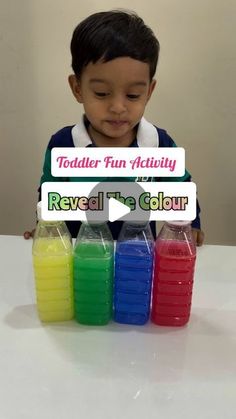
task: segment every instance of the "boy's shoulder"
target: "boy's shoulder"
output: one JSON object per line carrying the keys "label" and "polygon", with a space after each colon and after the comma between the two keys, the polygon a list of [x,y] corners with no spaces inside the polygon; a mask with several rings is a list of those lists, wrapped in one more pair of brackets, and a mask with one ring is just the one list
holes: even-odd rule
{"label": "boy's shoulder", "polygon": [[72,135],[73,124],[72,126],[68,126],[64,127],[58,131],[54,134],[52,136],[49,142],[48,147],[50,150],[55,147],[74,147],[74,145]]}
{"label": "boy's shoulder", "polygon": [[67,126],[63,128],[58,131],[52,136],[48,146],[49,150],[55,147],[84,147],[93,146],[92,140],[89,136],[87,129],[87,125],[84,114],[78,124]]}
{"label": "boy's shoulder", "polygon": [[143,117],[142,118],[139,123],[137,129],[136,138],[137,146],[140,147],[171,147],[175,146],[175,144],[171,137],[167,134],[166,130],[160,128],[152,123],[148,121]]}
{"label": "boy's shoulder", "polygon": [[159,147],[176,147],[176,145],[174,141],[169,135],[166,130],[158,127],[154,125],[158,133],[159,141]]}

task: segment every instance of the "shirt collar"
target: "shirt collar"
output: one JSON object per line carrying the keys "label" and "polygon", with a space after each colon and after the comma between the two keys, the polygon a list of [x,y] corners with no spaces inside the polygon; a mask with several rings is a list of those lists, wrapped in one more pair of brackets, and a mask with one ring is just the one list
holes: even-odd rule
{"label": "shirt collar", "polygon": [[[138,126],[136,137],[137,137],[137,143],[138,147],[159,147],[159,139],[158,132],[155,126],[149,122],[143,117],[140,122]],[[83,115],[79,123],[74,126],[73,127],[71,132],[73,141],[75,147],[86,147],[93,144],[90,138],[85,125],[85,115]]]}

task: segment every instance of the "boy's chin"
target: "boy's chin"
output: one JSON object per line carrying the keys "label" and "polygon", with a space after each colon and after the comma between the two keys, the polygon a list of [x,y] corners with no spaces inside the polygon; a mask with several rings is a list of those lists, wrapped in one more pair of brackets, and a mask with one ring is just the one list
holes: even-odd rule
{"label": "boy's chin", "polygon": [[107,139],[114,140],[116,140],[122,138],[127,135],[129,135],[129,131],[120,129],[121,130],[115,129],[117,130],[105,130],[97,131],[100,135]]}

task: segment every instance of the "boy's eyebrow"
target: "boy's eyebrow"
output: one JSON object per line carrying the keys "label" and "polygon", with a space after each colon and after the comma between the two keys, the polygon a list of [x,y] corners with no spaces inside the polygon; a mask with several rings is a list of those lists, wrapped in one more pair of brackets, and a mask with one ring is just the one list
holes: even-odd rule
{"label": "boy's eyebrow", "polygon": [[[143,81],[136,81],[131,83],[130,82],[129,87],[138,86],[145,86],[145,87],[147,86],[147,82]],[[104,83],[102,84],[109,83],[106,80],[97,78],[93,78],[89,80],[90,85],[91,84],[94,83]]]}
{"label": "boy's eyebrow", "polygon": [[91,80],[90,78],[89,83],[106,83],[106,81],[102,79],[94,78],[92,79]]}
{"label": "boy's eyebrow", "polygon": [[147,86],[147,82],[143,81],[136,81],[138,82],[134,82],[128,85],[131,87],[136,86]]}

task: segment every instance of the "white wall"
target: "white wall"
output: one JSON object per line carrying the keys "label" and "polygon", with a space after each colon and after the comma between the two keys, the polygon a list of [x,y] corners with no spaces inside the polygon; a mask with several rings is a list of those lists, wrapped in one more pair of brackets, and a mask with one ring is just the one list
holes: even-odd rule
{"label": "white wall", "polygon": [[[235,94],[236,56],[235,50],[236,29],[236,0],[152,0],[144,1],[134,0],[130,6],[153,28],[161,44],[161,54],[157,73],[158,87],[147,109],[146,116],[149,120],[166,129],[178,144],[186,148],[187,166],[197,184],[202,211],[202,223],[207,243],[236,244],[235,216],[236,198],[235,188],[236,174],[235,162],[236,150],[234,135],[236,105]],[[70,72],[70,58],[69,47],[72,31],[78,22],[93,12],[128,6],[126,1],[101,0],[84,2],[76,0],[30,0],[0,0],[0,152],[1,159],[0,174],[0,190],[1,194],[0,209],[0,234],[21,234],[26,229],[33,228],[35,221],[34,211],[37,200],[37,187],[40,177],[45,149],[51,134],[64,126],[76,123],[82,111],[71,95],[67,83],[67,76]]]}

